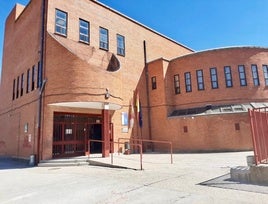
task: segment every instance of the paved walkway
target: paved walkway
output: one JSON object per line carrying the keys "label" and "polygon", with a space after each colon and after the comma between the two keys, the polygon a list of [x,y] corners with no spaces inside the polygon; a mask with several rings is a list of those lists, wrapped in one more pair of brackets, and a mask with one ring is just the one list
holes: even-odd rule
{"label": "paved walkway", "polygon": [[[100,204],[153,203],[195,203],[199,204],[206,203],[233,203],[237,204],[242,203],[268,203],[267,187],[250,185],[246,188],[242,188],[246,184],[231,183],[237,187],[231,189],[228,180],[228,174],[231,167],[246,165],[246,156],[252,155],[252,152],[239,152],[235,153],[217,153],[195,154],[173,154],[174,164],[170,164],[170,155],[166,154],[145,154],[143,158],[143,166],[144,170],[121,169],[90,166],[60,167],[41,167],[25,168],[24,164],[20,168],[17,164],[14,169],[11,165],[5,165],[8,161],[4,161],[0,160],[0,204],[21,203],[36,203],[40,204],[45,203],[86,203]],[[114,163],[120,162],[130,166],[128,168],[139,169],[139,155],[121,155],[118,157],[114,157]],[[262,190],[256,191],[256,188],[261,188]],[[102,158],[97,158],[97,160],[105,160]],[[213,185],[222,183],[221,186]]]}

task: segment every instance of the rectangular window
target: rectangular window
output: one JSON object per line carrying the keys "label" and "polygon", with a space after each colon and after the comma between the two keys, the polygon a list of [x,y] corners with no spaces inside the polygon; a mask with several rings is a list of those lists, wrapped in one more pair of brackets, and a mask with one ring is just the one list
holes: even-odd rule
{"label": "rectangular window", "polygon": [[191,80],[191,76],[190,72],[187,72],[184,74],[185,78],[185,84],[186,92],[191,92],[192,91]]}
{"label": "rectangular window", "polygon": [[37,88],[40,88],[41,86],[41,64],[39,60],[37,70]]}
{"label": "rectangular window", "polygon": [[218,84],[217,69],[215,68],[210,68],[210,73],[211,81],[211,85],[212,89],[217,89],[218,88]]}
{"label": "rectangular window", "polygon": [[20,96],[23,96],[24,80],[24,75],[22,72],[21,77],[21,88],[20,86],[21,89]]}
{"label": "rectangular window", "polygon": [[198,88],[198,90],[204,90],[204,83],[203,74],[203,70],[197,70],[196,73]]}
{"label": "rectangular window", "polygon": [[32,68],[32,77],[31,90],[33,91],[35,87],[35,77],[36,75],[35,64]]}
{"label": "rectangular window", "polygon": [[62,35],[67,36],[67,13],[59,10],[57,9],[56,8],[55,23],[55,32],[58,34]]}
{"label": "rectangular window", "polygon": [[225,80],[227,89],[228,88],[233,86],[232,79],[231,67],[229,66],[225,66],[224,68]]}
{"label": "rectangular window", "polygon": [[152,77],[151,80],[152,86],[152,90],[156,89],[157,87],[156,81],[156,77]]}
{"label": "rectangular window", "polygon": [[29,93],[30,87],[30,69],[28,69],[27,72],[27,80],[26,93]]}
{"label": "rectangular window", "polygon": [[100,39],[100,45],[99,43],[100,49],[108,50],[109,49],[108,36],[108,30],[104,28],[100,27],[100,37],[99,35]]}
{"label": "rectangular window", "polygon": [[268,86],[268,66],[267,65],[263,65],[263,72],[265,84],[265,86]]}
{"label": "rectangular window", "polygon": [[123,56],[125,56],[125,40],[124,36],[117,34],[117,54]]}
{"label": "rectangular window", "polygon": [[254,86],[259,86],[260,85],[258,71],[257,65],[251,65],[252,74],[253,82]]}
{"label": "rectangular window", "polygon": [[79,33],[80,31],[79,37],[79,41],[82,42],[89,43],[89,22],[85,21],[86,20],[79,19]]}
{"label": "rectangular window", "polygon": [[245,70],[245,66],[243,65],[239,65],[238,68],[239,75],[240,81],[240,86],[247,86],[246,75]]}
{"label": "rectangular window", "polygon": [[180,84],[179,75],[177,74],[178,75],[174,75],[174,86],[175,94],[180,94]]}
{"label": "rectangular window", "polygon": [[16,92],[16,98],[20,97],[19,96],[19,87],[20,83],[19,85],[20,81],[20,77],[18,75],[17,79],[17,83]]}
{"label": "rectangular window", "polygon": [[12,100],[16,99],[15,98],[15,94],[16,86],[16,79],[14,79],[13,82],[13,91]]}

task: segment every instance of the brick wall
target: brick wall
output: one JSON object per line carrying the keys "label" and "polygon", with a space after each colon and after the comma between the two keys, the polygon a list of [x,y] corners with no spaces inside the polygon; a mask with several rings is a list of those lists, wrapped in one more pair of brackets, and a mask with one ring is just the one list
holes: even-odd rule
{"label": "brick wall", "polygon": [[[160,60],[149,63],[149,77],[156,76],[157,80],[157,90],[150,90],[150,94],[152,126],[152,135],[153,139],[166,140],[170,140],[174,142],[175,151],[212,151],[235,150],[247,150],[252,149],[252,144],[249,117],[247,113],[218,114],[197,116],[183,116],[169,117],[172,111],[180,109],[195,108],[210,105],[246,104],[252,102],[267,102],[268,97],[267,86],[265,85],[262,65],[268,63],[268,50],[263,48],[227,48],[207,51],[179,57],[170,61],[167,69],[161,64],[166,61]],[[210,68],[217,67],[219,89],[211,89]],[[233,87],[226,88],[224,70],[224,66],[230,66],[232,70]],[[241,87],[239,78],[238,65],[244,65],[246,72],[247,86]],[[196,70],[203,70],[205,90],[197,90],[197,83]],[[254,86],[252,77],[251,64],[256,64],[258,68],[260,86]],[[192,92],[186,93],[184,73],[189,71],[191,75]],[[175,95],[174,84],[174,75],[179,73],[181,93]],[[166,101],[162,102],[165,97]]]}
{"label": "brick wall", "polygon": [[[114,125],[114,134],[115,140],[120,137],[126,137],[135,136],[141,134],[137,125],[126,133],[122,133],[121,112],[129,112],[129,102],[132,97],[136,98],[134,91],[138,88],[141,98],[141,102],[143,107],[144,123],[142,131],[143,136],[148,138],[147,105],[147,101],[144,77],[144,51],[143,42],[146,41],[148,61],[162,57],[170,59],[193,51],[165,37],[102,5],[95,1],[81,0],[73,1],[71,5],[68,0],[49,0],[47,6],[46,41],[44,71],[44,76],[47,80],[44,91],[44,105],[42,119],[42,127],[41,134],[43,143],[41,147],[42,155],[42,159],[46,159],[51,158],[52,154],[53,130],[53,112],[66,112],[96,114],[100,114],[100,110],[96,110],[88,108],[67,108],[56,106],[51,106],[52,103],[67,102],[107,102],[121,105],[122,109],[116,111],[112,110],[110,112],[111,121]],[[24,32],[27,37],[24,41],[16,44],[17,48],[21,50],[22,53],[19,59],[27,56],[32,63],[21,64],[24,72],[40,59],[38,53],[40,41],[40,30],[39,22],[32,18],[35,22],[32,27],[26,27],[25,24],[30,22],[29,17],[33,14],[28,14],[31,10],[35,8],[33,15],[40,16],[41,5],[41,1],[36,1],[29,4],[21,17],[24,28],[15,28],[16,32]],[[55,34],[55,10],[56,8],[68,13],[68,26],[67,37],[65,37]],[[79,18],[89,21],[90,25],[90,44],[79,43]],[[109,29],[109,51],[99,50],[99,26]],[[126,52],[124,57],[116,54],[116,33],[125,36],[125,46]],[[121,68],[115,72],[108,72],[106,69],[113,53],[120,62]],[[17,99],[18,105],[22,105],[27,101],[35,100],[38,96],[38,91],[31,91],[27,96]],[[3,90],[12,94],[12,84],[14,76],[18,75],[19,71],[12,68],[13,76],[9,79],[4,84],[10,83],[9,90]],[[110,93],[115,96],[124,99],[122,100],[110,97],[109,100],[105,100],[103,95],[97,95],[104,92],[107,87]],[[19,40],[18,36],[9,35],[11,43],[4,49],[14,51],[14,40]],[[9,60],[3,68],[7,76],[12,75],[6,71],[11,62]],[[37,112],[36,106],[31,112],[27,113],[29,117],[33,113]],[[8,24],[9,28],[13,26],[14,22],[11,20]],[[5,50],[7,58],[11,57],[10,52]],[[30,153],[25,150],[21,156],[26,156]],[[34,33],[33,36],[26,35],[28,31]],[[9,154],[15,154],[10,151],[5,151]],[[33,43],[28,38],[34,38]],[[12,138],[17,137],[14,132]],[[24,122],[19,123],[21,126]]]}

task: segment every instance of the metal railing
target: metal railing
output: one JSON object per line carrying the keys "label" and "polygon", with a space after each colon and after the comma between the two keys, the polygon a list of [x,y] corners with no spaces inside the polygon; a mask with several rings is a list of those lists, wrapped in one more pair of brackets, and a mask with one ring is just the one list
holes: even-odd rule
{"label": "metal railing", "polygon": [[255,108],[257,109],[249,110],[250,121],[251,125],[252,137],[254,151],[254,155],[256,164],[264,163],[268,163],[268,108]]}
{"label": "metal railing", "polygon": [[[143,161],[142,163],[143,158],[143,154],[142,145],[140,144],[130,144],[130,146],[135,146],[139,147],[140,153],[140,170],[143,170]],[[104,141],[103,140],[99,140],[89,139],[88,142],[88,160],[90,157],[90,144],[91,142],[95,142],[104,143]],[[122,142],[109,141],[110,145],[111,148],[111,144],[119,144],[117,145],[122,144],[126,144]],[[109,154],[111,155],[111,163],[113,166],[113,153]]]}
{"label": "metal railing", "polygon": [[118,154],[119,152],[119,146],[120,140],[128,140],[129,142],[132,141],[136,141],[141,143],[142,144],[144,142],[158,143],[163,144],[169,144],[170,146],[170,160],[172,165],[173,163],[173,146],[171,141],[167,141],[153,140],[146,139],[130,138],[118,138]]}

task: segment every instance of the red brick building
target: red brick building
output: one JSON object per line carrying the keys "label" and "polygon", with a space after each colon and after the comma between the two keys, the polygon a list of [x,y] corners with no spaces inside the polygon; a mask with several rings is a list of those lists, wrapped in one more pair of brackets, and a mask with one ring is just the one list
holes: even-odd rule
{"label": "red brick building", "polygon": [[[0,155],[5,155],[26,158],[35,153],[39,160],[65,156],[84,155],[88,150],[88,139],[104,140],[102,144],[94,142],[90,144],[90,152],[99,152],[108,157],[110,150],[110,141],[116,141],[120,138],[142,137],[147,139],[172,140],[176,151],[202,151],[241,150],[252,149],[247,108],[261,105],[266,106],[268,101],[267,94],[268,77],[267,72],[267,49],[259,48],[228,48],[194,53],[193,50],[177,42],[96,1],[88,0],[75,0],[72,5],[66,0],[33,0],[26,6],[16,5],[6,20],[2,75],[0,90]],[[143,126],[139,128],[136,105],[137,95],[139,96],[142,113]],[[132,100],[136,117],[133,128],[129,123],[131,104]],[[155,149],[166,149],[161,146],[155,146]],[[117,145],[111,146],[117,151]]]}
{"label": "red brick building", "polygon": [[181,151],[223,151],[248,150],[252,149],[252,145],[250,125],[248,110],[257,107],[268,107],[268,49],[255,47],[232,47],[198,52],[186,55],[170,60],[161,58],[149,63],[149,78],[155,78],[156,85],[152,85],[149,94],[150,101],[152,134],[154,139],[172,141],[175,149]]}

